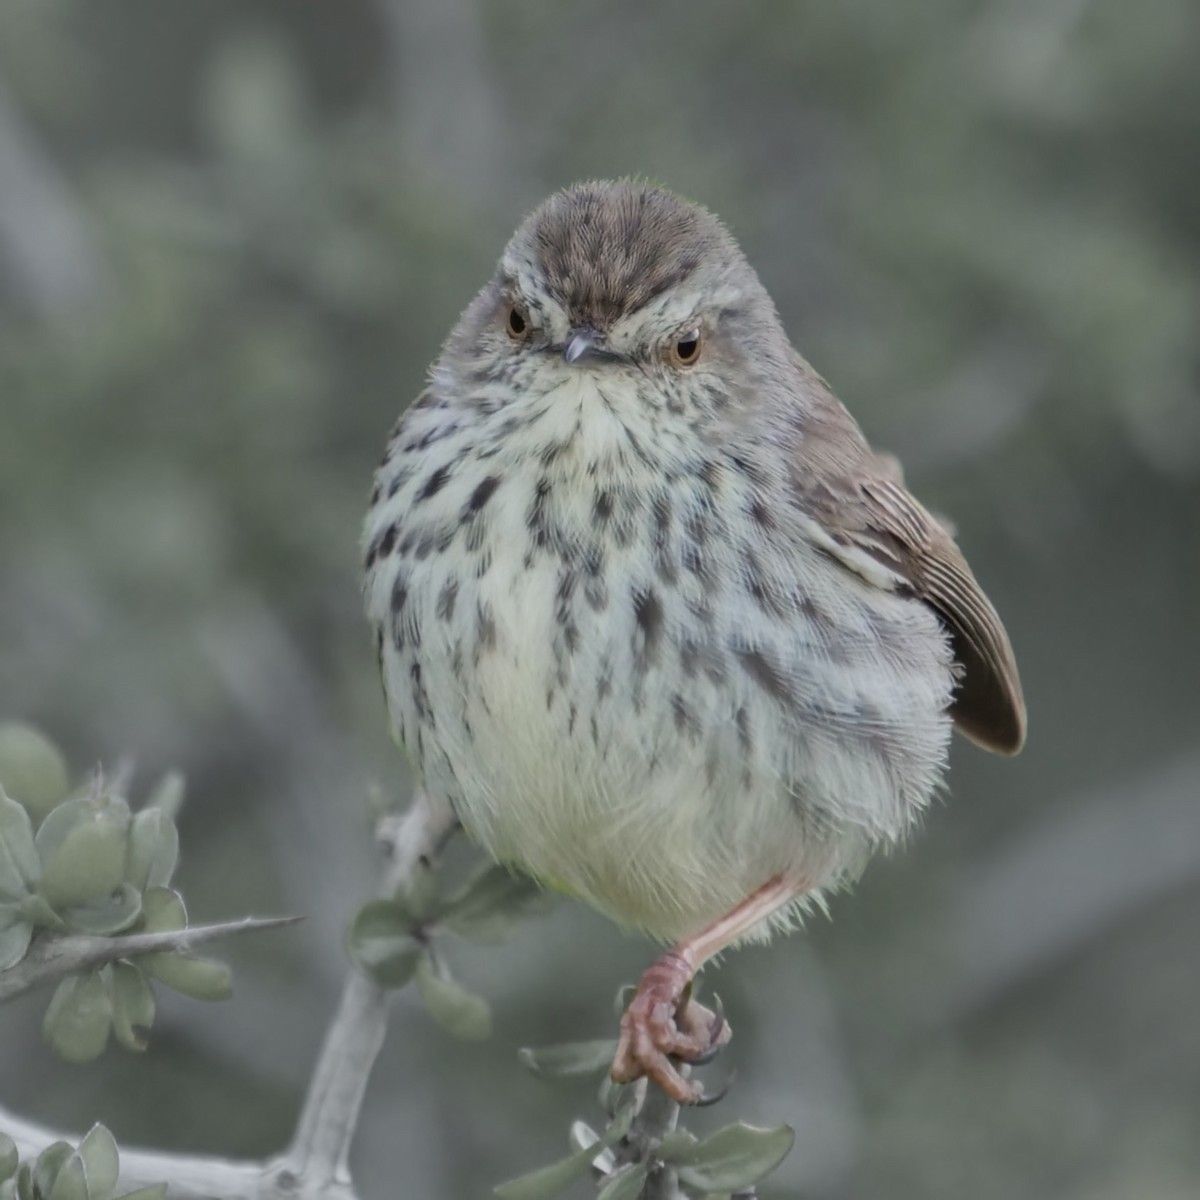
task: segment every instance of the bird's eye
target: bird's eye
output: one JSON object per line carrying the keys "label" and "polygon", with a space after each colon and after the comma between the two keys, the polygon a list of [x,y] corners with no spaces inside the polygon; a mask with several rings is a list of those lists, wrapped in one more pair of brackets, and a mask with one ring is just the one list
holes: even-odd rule
{"label": "bird's eye", "polygon": [[670,351],[670,359],[675,366],[689,367],[695,364],[700,357],[702,345],[701,332],[698,327],[676,337],[671,344]]}
{"label": "bird's eye", "polygon": [[509,304],[507,313],[506,328],[509,336],[513,341],[522,342],[527,338],[530,327],[528,317],[521,307],[514,302]]}

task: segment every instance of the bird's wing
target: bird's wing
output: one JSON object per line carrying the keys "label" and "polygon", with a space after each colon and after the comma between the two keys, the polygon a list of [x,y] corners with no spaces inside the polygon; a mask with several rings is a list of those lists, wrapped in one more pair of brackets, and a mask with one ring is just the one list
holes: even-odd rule
{"label": "bird's wing", "polygon": [[897,460],[871,452],[850,416],[830,394],[831,404],[808,429],[792,479],[809,513],[829,539],[826,548],[847,567],[875,585],[902,588],[932,607],[951,634],[954,656],[962,671],[951,712],[960,731],[988,750],[1015,755],[1025,741],[1026,715],[1019,675],[1010,643],[1000,618],[973,575],[948,526],[931,515],[905,488]]}

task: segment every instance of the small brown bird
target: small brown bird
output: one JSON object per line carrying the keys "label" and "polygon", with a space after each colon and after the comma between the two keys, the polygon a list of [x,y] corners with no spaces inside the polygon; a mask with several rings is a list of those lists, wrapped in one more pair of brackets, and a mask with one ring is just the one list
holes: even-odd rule
{"label": "small brown bird", "polygon": [[434,366],[428,388],[399,421],[378,472],[364,534],[367,603],[395,734],[416,762],[431,802],[448,806],[494,856],[673,946],[646,973],[623,1018],[613,1076],[622,1081],[647,1073],[682,1102],[699,1095],[671,1061],[697,1059],[728,1038],[728,1027],[691,998],[690,980],[705,961],[732,944],[790,926],[808,901],[857,877],[873,850],[900,840],[925,807],[943,774],[952,724],[986,749],[1015,754],[1025,738],[1025,713],[1016,665],[1003,627],[948,531],[905,488],[894,460],[875,453],[826,384],[790,345],[771,299],[730,235],[712,214],[665,191],[635,182],[579,184],[551,197],[516,230],[493,277],[466,310]]}

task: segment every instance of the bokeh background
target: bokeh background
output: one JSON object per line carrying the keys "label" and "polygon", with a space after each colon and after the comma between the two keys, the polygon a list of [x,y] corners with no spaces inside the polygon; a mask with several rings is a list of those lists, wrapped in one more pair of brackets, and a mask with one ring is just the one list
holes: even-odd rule
{"label": "bokeh background", "polygon": [[[263,1155],[285,1140],[344,971],[343,928],[373,884],[367,794],[373,780],[400,796],[412,785],[389,738],[358,595],[358,529],[371,474],[389,428],[518,219],[549,190],[581,177],[642,173],[704,202],[726,217],[775,296],[791,334],[931,507],[953,515],[968,554],[1013,632],[1032,715],[1028,750],[1010,763],[957,744],[948,801],[906,853],[880,862],[801,937],[731,956],[713,977],[735,1024],[733,1094],[697,1127],[737,1118],[796,1126],[798,1145],[764,1197],[1178,1200],[1200,1194],[1200,259],[1200,9],[1193,0],[960,0],[570,5],[541,0],[5,0],[0,7],[0,714],[36,720],[66,747],[79,772],[131,755],[142,787],[169,765],[189,775],[181,881],[196,919],[291,910],[310,914],[303,928],[229,947],[239,994],[220,1007],[168,999],[149,1052],[74,1069],[56,1062],[37,1035],[45,996],[0,1012],[0,1100],[33,1118],[79,1129],[102,1117],[124,1143]],[[368,1101],[354,1166],[366,1196],[468,1197],[563,1152],[569,1116],[597,1116],[590,1087],[553,1087],[519,1070],[517,1046],[610,1032],[612,993],[647,963],[651,947],[566,902],[501,949],[454,952],[458,974],[493,1001],[497,1033],[484,1048],[455,1045],[404,995]]]}

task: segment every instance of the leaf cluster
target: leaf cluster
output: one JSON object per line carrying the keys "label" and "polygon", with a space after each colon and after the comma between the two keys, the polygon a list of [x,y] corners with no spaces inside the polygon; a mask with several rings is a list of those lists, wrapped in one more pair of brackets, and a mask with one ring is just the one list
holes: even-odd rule
{"label": "leaf cluster", "polygon": [[[16,1146],[7,1135],[0,1133],[0,1200],[115,1200],[119,1172],[119,1156],[115,1141],[106,1126],[97,1123],[75,1148],[65,1141],[57,1141],[46,1147],[34,1161],[20,1162]],[[159,1184],[123,1194],[118,1200],[164,1200],[167,1185]]]}
{"label": "leaf cluster", "polygon": [[349,946],[355,961],[382,987],[399,988],[414,980],[430,1015],[452,1035],[467,1040],[484,1040],[491,1034],[491,1014],[487,1001],[462,986],[453,977],[435,939],[444,933],[478,944],[495,945],[510,936],[523,917],[544,911],[551,898],[532,881],[493,863],[482,868],[451,894],[442,897],[433,870],[419,868],[404,893],[373,901],[361,908],[350,929]]}
{"label": "leaf cluster", "polygon": [[[109,938],[127,934],[179,931],[188,927],[183,897],[169,886],[178,861],[179,839],[174,818],[182,798],[183,781],[173,773],[162,779],[136,814],[120,791],[98,774],[82,793],[71,794],[62,755],[42,734],[22,724],[0,725],[0,973],[16,967],[35,949],[48,954],[74,936]],[[182,951],[164,951],[106,963],[93,970],[71,974],[57,984],[42,1027],[49,1044],[67,1061],[86,1062],[102,1053],[111,1033],[126,1049],[143,1050],[156,1010],[150,979],[197,999],[223,999],[231,993],[230,972],[223,964]]]}
{"label": "leaf cluster", "polygon": [[[634,1200],[643,1195],[649,1182],[662,1172],[671,1172],[677,1194],[693,1200],[734,1200],[755,1195],[754,1187],[781,1163],[793,1147],[794,1131],[787,1126],[764,1129],[737,1122],[700,1139],[682,1127],[654,1136],[635,1123],[646,1105],[647,1085],[618,1086],[605,1079],[601,1086],[601,1099],[610,1120],[600,1135],[583,1122],[575,1122],[570,1131],[573,1154],[494,1189],[501,1200],[551,1200],[572,1183],[591,1172],[599,1180],[598,1200]],[[617,1046],[613,1040],[593,1040],[520,1051],[521,1063],[543,1078],[566,1078],[590,1075],[607,1067]]]}

